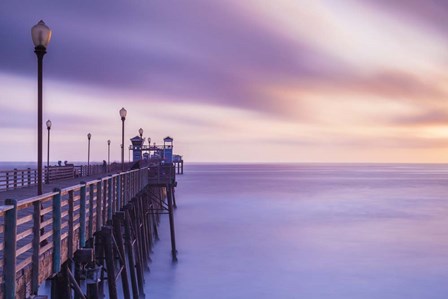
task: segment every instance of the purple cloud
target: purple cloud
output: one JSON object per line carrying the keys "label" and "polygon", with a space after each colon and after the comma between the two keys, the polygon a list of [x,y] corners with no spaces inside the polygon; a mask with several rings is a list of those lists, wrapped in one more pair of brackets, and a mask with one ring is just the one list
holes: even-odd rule
{"label": "purple cloud", "polygon": [[[7,63],[1,65],[0,70],[28,76],[35,76],[35,64],[29,31],[31,27],[41,16],[54,31],[45,61],[45,78],[96,85],[112,89],[125,89],[139,93],[151,93],[176,98],[180,101],[205,101],[212,103],[270,112],[279,109],[275,99],[259,92],[259,86],[273,81],[296,80],[303,78],[319,78],[329,70],[315,68],[313,61],[327,59],[307,45],[294,43],[274,33],[256,20],[250,18],[228,4],[201,0],[187,1],[153,1],[141,3],[118,2],[113,4],[100,1],[86,5],[74,2],[46,3],[42,4],[32,3],[25,4],[11,3],[1,5],[0,38],[10,42],[0,50],[0,55],[7,58]],[[302,59],[297,61],[298,52]]]}

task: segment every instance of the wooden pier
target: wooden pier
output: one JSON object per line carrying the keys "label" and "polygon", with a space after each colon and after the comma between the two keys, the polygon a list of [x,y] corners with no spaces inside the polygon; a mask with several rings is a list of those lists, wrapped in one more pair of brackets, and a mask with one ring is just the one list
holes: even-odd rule
{"label": "wooden pier", "polygon": [[[97,179],[89,179],[67,187],[57,188],[40,196],[23,198],[19,194],[29,188],[5,192],[8,196],[0,210],[0,297],[5,298],[29,298],[38,294],[39,287],[45,280],[52,279],[51,298],[96,298],[100,298],[104,290],[103,282],[107,280],[109,298],[144,298],[143,288],[144,282],[143,271],[149,267],[151,249],[158,237],[158,226],[160,214],[169,214],[172,251],[172,259],[176,261],[176,249],[173,210],[176,206],[174,191],[176,184],[176,172],[180,171],[179,165],[159,163],[124,172],[107,175]],[[121,281],[121,288],[117,287],[117,280]]]}

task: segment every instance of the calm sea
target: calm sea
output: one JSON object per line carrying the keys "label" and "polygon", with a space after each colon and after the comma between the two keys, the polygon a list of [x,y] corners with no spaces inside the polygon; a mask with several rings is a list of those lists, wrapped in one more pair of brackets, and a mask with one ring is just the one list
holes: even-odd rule
{"label": "calm sea", "polygon": [[150,274],[146,278],[146,295],[152,298],[205,298],[273,298],[414,299],[448,298],[448,165],[374,164],[317,164],[267,165],[187,165],[183,176],[179,176],[176,197],[178,208],[175,213],[176,234],[179,261],[176,265],[171,263],[167,216],[162,219],[159,243],[155,246]]}

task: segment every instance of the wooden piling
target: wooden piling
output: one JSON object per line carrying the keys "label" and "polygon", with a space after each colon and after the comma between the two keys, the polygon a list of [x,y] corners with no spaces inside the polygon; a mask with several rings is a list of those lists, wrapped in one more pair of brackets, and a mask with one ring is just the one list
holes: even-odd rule
{"label": "wooden piling", "polygon": [[173,201],[171,189],[171,185],[169,183],[167,186],[167,191],[168,209],[169,215],[170,231],[171,241],[172,255],[172,259],[173,261],[177,261],[177,254],[175,236],[174,222],[173,207]]}

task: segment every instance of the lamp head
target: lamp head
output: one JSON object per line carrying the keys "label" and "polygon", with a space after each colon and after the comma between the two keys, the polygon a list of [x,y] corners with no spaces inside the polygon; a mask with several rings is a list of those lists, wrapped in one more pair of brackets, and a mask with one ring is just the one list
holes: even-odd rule
{"label": "lamp head", "polygon": [[125,120],[127,114],[127,110],[123,107],[124,108],[120,109],[119,113],[122,120]]}
{"label": "lamp head", "polygon": [[92,135],[90,134],[92,133],[88,133],[87,135],[89,141],[90,140]]}
{"label": "lamp head", "polygon": [[33,42],[35,47],[42,47],[47,48],[51,38],[52,32],[48,26],[41,20],[37,23],[37,24],[32,27],[31,32]]}
{"label": "lamp head", "polygon": [[47,120],[46,125],[48,130],[50,130],[52,125],[52,124],[51,120]]}

